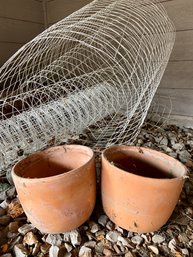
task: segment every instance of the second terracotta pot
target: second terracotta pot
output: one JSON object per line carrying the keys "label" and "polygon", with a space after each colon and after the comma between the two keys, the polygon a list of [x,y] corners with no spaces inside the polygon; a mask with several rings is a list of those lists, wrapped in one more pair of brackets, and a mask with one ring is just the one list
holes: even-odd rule
{"label": "second terracotta pot", "polygon": [[96,185],[95,164],[93,151],[88,147],[76,145],[66,145],[62,146],[54,147],[34,154],[17,163],[13,168],[12,173],[13,178],[20,201],[27,216],[31,223],[41,231],[47,233],[60,233],[68,231],[78,227],[88,219],[92,212],[95,204],[96,192]]}
{"label": "second terracotta pot", "polygon": [[153,150],[131,146],[114,146],[105,150],[102,155],[102,201],[104,210],[111,220],[117,225],[130,231],[145,233],[157,230],[167,222],[173,211],[178,201],[183,185],[186,174],[186,167],[173,158],[162,153]]}

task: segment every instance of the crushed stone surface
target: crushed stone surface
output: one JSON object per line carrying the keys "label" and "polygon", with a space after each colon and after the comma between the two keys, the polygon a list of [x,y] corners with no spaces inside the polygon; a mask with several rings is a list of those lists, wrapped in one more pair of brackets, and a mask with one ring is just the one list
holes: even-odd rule
{"label": "crushed stone surface", "polygon": [[[134,144],[140,147],[146,147],[163,152],[177,159],[187,166],[189,171],[189,175],[186,181],[178,203],[172,215],[166,224],[160,230],[150,233],[142,234],[131,232],[119,227],[109,220],[102,208],[100,196],[100,182],[98,186],[97,202],[93,213],[89,220],[75,230],[65,233],[56,235],[44,234],[31,225],[24,213],[17,197],[14,189],[5,176],[0,177],[0,257],[18,257],[33,256],[42,257],[47,256],[60,257],[88,257],[111,256],[138,257],[152,257],[156,256],[165,257],[193,257],[193,158],[193,129],[181,128],[173,125],[168,126],[163,129],[147,125],[143,127]],[[100,155],[96,155],[97,161],[100,162]],[[98,174],[98,181],[100,181],[100,174]]]}

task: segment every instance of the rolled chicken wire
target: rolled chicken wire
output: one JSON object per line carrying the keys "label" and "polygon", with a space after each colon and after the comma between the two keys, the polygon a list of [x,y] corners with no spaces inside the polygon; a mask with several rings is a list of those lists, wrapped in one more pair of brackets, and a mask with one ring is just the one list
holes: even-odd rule
{"label": "rolled chicken wire", "polygon": [[51,141],[57,144],[75,136],[81,137],[81,142],[95,148],[107,146],[114,144],[132,143],[139,132],[140,128],[144,121],[153,98],[169,59],[175,38],[174,26],[168,17],[163,7],[158,1],[150,0],[96,0],[47,29],[15,53],[0,69],[0,169],[4,170],[7,166],[18,158],[18,151],[22,151],[27,154],[46,147]]}

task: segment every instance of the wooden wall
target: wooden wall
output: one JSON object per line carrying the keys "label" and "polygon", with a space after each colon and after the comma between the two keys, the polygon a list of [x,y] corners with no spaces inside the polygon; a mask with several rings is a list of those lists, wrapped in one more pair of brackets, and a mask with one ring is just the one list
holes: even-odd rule
{"label": "wooden wall", "polygon": [[[193,0],[161,0],[169,15],[176,27],[176,42],[167,68],[157,92],[157,96],[164,96],[159,98],[160,103],[168,106],[171,99],[172,103],[172,114],[171,121],[184,124],[193,126]],[[65,17],[90,2],[92,0],[46,0],[47,20],[43,14],[42,0],[1,0],[0,7],[0,66],[19,48],[25,43],[41,32],[44,28],[45,21],[49,25],[50,25]]]}
{"label": "wooden wall", "polygon": [[[157,93],[160,103],[167,106],[171,107],[170,100],[172,103],[172,109],[171,122],[174,122],[183,124],[193,126],[193,0],[160,0],[166,9],[170,17],[173,21],[176,27],[176,39],[175,46],[171,55],[171,57]],[[54,23],[75,11],[91,1],[89,0],[72,0],[68,1],[62,0],[48,0],[47,4],[48,12],[48,22],[50,25]]]}
{"label": "wooden wall", "polygon": [[163,3],[170,17],[173,21],[176,27],[176,40],[174,48],[168,65],[162,80],[159,89],[158,87],[157,95],[166,96],[161,98],[160,103],[167,104],[171,98],[172,106],[172,111],[171,122],[180,123],[186,125],[193,126],[193,0],[170,0]]}
{"label": "wooden wall", "polygon": [[42,2],[39,0],[0,0],[0,66],[11,56],[23,45],[32,39],[44,29],[44,20]]}
{"label": "wooden wall", "polygon": [[91,0],[47,0],[48,19],[48,24],[51,25],[56,22],[60,20],[69,15],[75,11],[81,8],[87,4],[91,2]]}

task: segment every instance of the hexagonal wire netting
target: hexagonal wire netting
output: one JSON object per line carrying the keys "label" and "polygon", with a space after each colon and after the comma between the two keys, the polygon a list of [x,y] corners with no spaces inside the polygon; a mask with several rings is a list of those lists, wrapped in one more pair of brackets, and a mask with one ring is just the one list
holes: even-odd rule
{"label": "hexagonal wire netting", "polygon": [[127,144],[132,143],[145,119],[150,105],[168,62],[175,38],[175,30],[163,7],[158,1],[150,0],[96,0],[50,27],[20,49],[0,68],[0,165],[2,170],[18,158],[18,151],[30,153],[47,146],[51,141],[58,144],[71,137],[79,136],[84,144],[94,147],[108,146],[114,144]]}

